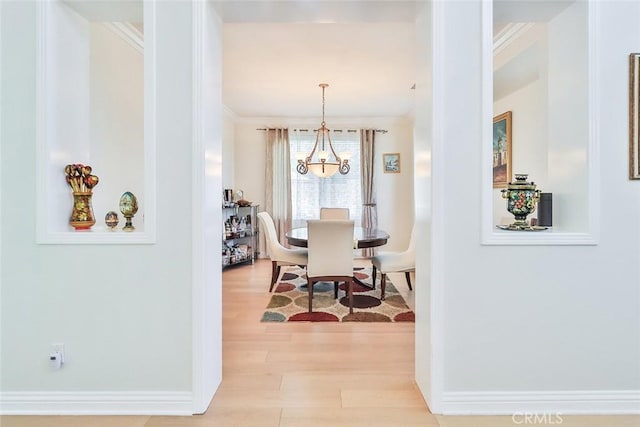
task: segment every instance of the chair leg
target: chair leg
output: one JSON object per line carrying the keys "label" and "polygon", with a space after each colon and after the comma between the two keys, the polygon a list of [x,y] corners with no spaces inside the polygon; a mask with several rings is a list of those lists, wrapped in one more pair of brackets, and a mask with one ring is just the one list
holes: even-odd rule
{"label": "chair leg", "polygon": [[411,291],[412,289],[412,288],[410,276],[410,272],[405,272],[405,275],[408,286]]}
{"label": "chair leg", "polygon": [[312,311],[313,290],[313,283],[309,278],[308,281],[308,310],[310,314]]}
{"label": "chair leg", "polygon": [[372,273],[372,289],[375,289],[376,284],[376,280],[377,270],[375,266],[373,266]]}
{"label": "chair leg", "polygon": [[353,279],[349,279],[345,284],[347,286],[347,290],[349,303],[349,313],[353,315]]}
{"label": "chair leg", "polygon": [[278,266],[277,262],[276,261],[272,261],[272,273],[271,282],[269,290],[269,292],[272,292],[274,286],[278,278],[279,278],[281,266]]}
{"label": "chair leg", "polygon": [[382,273],[381,276],[381,300],[383,300],[385,299],[386,281],[386,273]]}
{"label": "chair leg", "polygon": [[334,298],[337,299],[338,297],[338,291],[339,283],[338,281],[334,281]]}

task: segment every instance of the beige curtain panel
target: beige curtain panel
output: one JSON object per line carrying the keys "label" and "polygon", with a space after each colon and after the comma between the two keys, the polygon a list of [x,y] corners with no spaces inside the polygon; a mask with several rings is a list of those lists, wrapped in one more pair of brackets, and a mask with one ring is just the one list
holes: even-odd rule
{"label": "beige curtain panel", "polygon": [[[362,211],[362,219],[361,223],[363,228],[377,228],[377,212],[375,191],[374,184],[374,164],[375,142],[375,129],[361,129],[360,132],[361,169],[362,201],[363,206]],[[374,248],[362,249],[362,256],[369,257],[374,255]]]}
{"label": "beige curtain panel", "polygon": [[279,241],[288,248],[285,237],[286,232],[291,228],[292,217],[291,198],[291,183],[289,137],[288,129],[280,128],[267,130],[266,165],[266,180],[265,209],[272,217],[275,225]]}

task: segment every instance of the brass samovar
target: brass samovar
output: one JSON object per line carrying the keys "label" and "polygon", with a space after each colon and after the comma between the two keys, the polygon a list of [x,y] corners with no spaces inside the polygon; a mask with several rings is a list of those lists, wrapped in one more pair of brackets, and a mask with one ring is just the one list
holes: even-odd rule
{"label": "brass samovar", "polygon": [[528,174],[515,174],[515,182],[509,182],[507,189],[501,190],[503,198],[507,200],[507,209],[515,218],[515,222],[508,225],[498,225],[497,227],[505,230],[534,231],[545,229],[547,227],[539,227],[529,225],[526,220],[527,216],[535,211],[538,202],[540,198],[541,190],[537,190],[534,182],[527,182]]}

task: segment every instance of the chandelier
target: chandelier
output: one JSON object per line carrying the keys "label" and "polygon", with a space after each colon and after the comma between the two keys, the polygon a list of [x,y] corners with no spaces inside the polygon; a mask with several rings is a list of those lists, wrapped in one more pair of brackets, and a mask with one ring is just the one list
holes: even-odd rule
{"label": "chandelier", "polygon": [[328,177],[333,175],[338,171],[344,175],[348,173],[350,169],[349,161],[351,154],[345,152],[337,155],[333,147],[330,136],[330,130],[326,127],[325,118],[325,89],[329,85],[325,83],[318,84],[322,89],[322,120],[320,128],[317,131],[316,140],[311,153],[307,156],[303,153],[297,153],[296,157],[298,162],[297,169],[298,173],[303,175],[310,171],[318,177]]}

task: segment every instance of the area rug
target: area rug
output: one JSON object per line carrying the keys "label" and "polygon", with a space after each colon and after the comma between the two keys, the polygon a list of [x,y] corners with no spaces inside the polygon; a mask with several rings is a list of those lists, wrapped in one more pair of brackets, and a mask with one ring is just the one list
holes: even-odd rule
{"label": "area rug", "polygon": [[[275,289],[261,321],[266,322],[306,321],[315,322],[415,322],[415,314],[408,306],[391,281],[387,278],[385,301],[380,301],[380,274],[377,275],[376,289],[372,290],[356,283],[354,285],[354,293],[353,314],[349,314],[348,301],[343,283],[339,285],[338,299],[334,298],[334,282],[317,282],[314,286],[313,313],[308,313],[308,298],[306,273],[304,269],[297,267],[290,267],[282,276],[280,281]],[[361,268],[354,271],[355,277],[367,284],[371,284],[371,268]]]}

